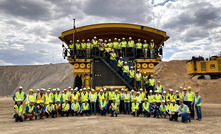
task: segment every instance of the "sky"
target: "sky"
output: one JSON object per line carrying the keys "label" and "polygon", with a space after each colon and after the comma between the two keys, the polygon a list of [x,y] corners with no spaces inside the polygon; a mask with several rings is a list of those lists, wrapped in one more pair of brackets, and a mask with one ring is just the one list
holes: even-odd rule
{"label": "sky", "polygon": [[200,56],[208,57],[220,53],[221,49],[221,0],[0,0],[0,65],[33,65],[55,63],[65,63],[68,61],[62,58],[62,42],[58,38],[63,31],[71,29],[74,17],[76,20],[76,27],[93,24],[104,23],[129,23],[142,25],[159,29],[167,32],[170,37],[165,43],[163,61],[189,59],[193,56]]}

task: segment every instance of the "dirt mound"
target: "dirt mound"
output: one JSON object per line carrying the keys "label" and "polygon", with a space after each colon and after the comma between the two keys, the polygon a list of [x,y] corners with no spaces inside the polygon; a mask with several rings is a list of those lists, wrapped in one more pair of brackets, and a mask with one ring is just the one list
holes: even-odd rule
{"label": "dirt mound", "polygon": [[74,76],[72,72],[73,68],[74,67],[70,64],[66,63],[65,64],[61,64],[43,65],[20,66],[0,66],[0,90],[1,88],[0,96],[4,96],[11,95],[16,92],[19,86],[23,86],[25,92],[26,92],[31,88],[35,89],[40,88],[66,88],[69,86],[73,86],[74,80]]}
{"label": "dirt mound", "polygon": [[176,61],[162,62],[155,67],[156,70],[155,77],[158,80],[160,80],[165,90],[166,88],[167,92],[169,88],[173,88],[171,89],[175,90],[179,89],[180,86],[185,87],[191,86],[194,91],[197,90],[199,90],[202,98],[202,101],[208,103],[221,103],[221,97],[220,99],[221,94],[221,90],[220,92],[221,86],[221,79],[213,80],[199,80],[192,78],[194,79],[189,79],[189,76],[187,75],[186,62],[186,61],[181,60],[183,61]]}

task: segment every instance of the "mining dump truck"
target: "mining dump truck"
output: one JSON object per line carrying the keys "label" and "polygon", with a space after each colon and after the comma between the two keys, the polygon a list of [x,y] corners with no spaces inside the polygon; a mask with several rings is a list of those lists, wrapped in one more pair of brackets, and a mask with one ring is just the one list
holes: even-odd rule
{"label": "mining dump truck", "polygon": [[216,79],[221,78],[221,57],[219,56],[213,56],[209,58],[206,59],[203,57],[202,56],[196,57],[193,56],[191,60],[187,61],[186,65],[187,67],[187,74],[190,75],[190,78],[197,77],[197,79]]}
{"label": "mining dump truck", "polygon": [[[160,62],[163,56],[163,50],[164,42],[169,38],[165,32],[154,28],[134,24],[118,23],[105,23],[103,24],[97,24],[84,26],[75,28],[62,32],[59,38],[63,42],[63,55],[73,66],[73,71],[75,78],[75,86],[79,88],[79,89],[83,86],[87,88],[89,87],[96,89],[101,88],[108,88],[112,87],[115,89],[126,88],[129,90],[135,89],[136,83],[132,83],[127,79],[123,78],[119,70],[110,66],[110,62],[108,58],[105,54],[93,55],[93,51],[91,57],[86,56],[87,51],[81,49],[81,54],[77,55],[78,53],[75,45],[73,45],[73,48],[70,48],[71,44],[76,44],[77,42],[81,44],[85,42],[89,39],[91,41],[96,36],[98,42],[102,40],[105,41],[106,39],[109,43],[110,38],[113,43],[115,38],[120,39],[124,38],[127,43],[130,36],[136,45],[139,39],[143,45],[145,39],[150,46],[150,40],[154,40],[154,57],[151,58],[149,55],[145,58],[142,52],[136,53],[136,48],[133,48],[135,54],[129,56],[129,47],[124,48],[126,52],[123,56],[123,61],[127,61],[128,65],[134,67],[135,72],[139,69],[142,74],[145,72],[147,75],[151,75],[155,73],[154,67]],[[120,56],[121,55],[117,54],[116,59],[116,67]],[[97,53],[102,53],[99,49]],[[141,56],[136,57],[138,53]],[[149,48],[147,53],[150,54]],[[141,84],[143,87],[143,80]],[[119,51],[122,52],[122,50]]]}

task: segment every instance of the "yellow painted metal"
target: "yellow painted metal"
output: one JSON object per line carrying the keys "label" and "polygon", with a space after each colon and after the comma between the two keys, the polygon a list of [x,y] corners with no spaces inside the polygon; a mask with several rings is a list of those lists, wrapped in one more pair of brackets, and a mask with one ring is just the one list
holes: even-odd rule
{"label": "yellow painted metal", "polygon": [[86,88],[91,87],[91,83],[90,85],[91,81],[91,79],[89,75],[88,74],[85,78],[85,79],[84,83]]}
{"label": "yellow painted metal", "polygon": [[142,66],[143,69],[146,69],[148,67],[147,63],[143,63]]}

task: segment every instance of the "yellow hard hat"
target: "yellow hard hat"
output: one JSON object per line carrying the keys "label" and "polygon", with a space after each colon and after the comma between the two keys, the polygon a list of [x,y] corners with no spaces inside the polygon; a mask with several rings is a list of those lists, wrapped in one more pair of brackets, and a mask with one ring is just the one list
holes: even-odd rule
{"label": "yellow hard hat", "polygon": [[171,101],[172,102],[176,102],[173,98]]}
{"label": "yellow hard hat", "polygon": [[183,89],[183,87],[180,87],[180,89]]}
{"label": "yellow hard hat", "polygon": [[160,83],[160,81],[157,82]]}
{"label": "yellow hard hat", "polygon": [[118,90],[114,91],[117,92],[118,92]]}
{"label": "yellow hard hat", "polygon": [[33,93],[33,89],[28,90],[31,92],[32,91]]}
{"label": "yellow hard hat", "polygon": [[188,89],[191,89],[190,85],[189,87],[188,85]]}
{"label": "yellow hard hat", "polygon": [[82,89],[79,90],[82,91]]}
{"label": "yellow hard hat", "polygon": [[51,90],[51,88],[47,88],[50,90]]}
{"label": "yellow hard hat", "polygon": [[85,102],[89,101],[87,100],[89,99],[85,99]]}
{"label": "yellow hard hat", "polygon": [[137,100],[137,98],[134,98],[134,100]]}
{"label": "yellow hard hat", "polygon": [[75,89],[71,88],[71,92],[72,91]]}
{"label": "yellow hard hat", "polygon": [[60,91],[60,89],[57,89],[57,91]]}
{"label": "yellow hard hat", "polygon": [[49,103],[53,103],[52,99],[51,101],[50,99]]}
{"label": "yellow hard hat", "polygon": [[96,90],[93,89],[90,91],[94,92]]}
{"label": "yellow hard hat", "polygon": [[183,91],[186,91],[188,89],[184,88],[183,87]]}
{"label": "yellow hard hat", "polygon": [[102,101],[103,100],[106,98],[102,97]]}
{"label": "yellow hard hat", "polygon": [[116,98],[113,98],[113,100],[116,100]]}
{"label": "yellow hard hat", "polygon": [[154,100],[153,98],[152,102],[156,102],[155,98]]}
{"label": "yellow hard hat", "polygon": [[77,100],[77,98],[74,98],[74,100]]}
{"label": "yellow hard hat", "polygon": [[36,101],[32,100],[29,102],[33,103]]}
{"label": "yellow hard hat", "polygon": [[85,41],[83,38],[82,41]]}
{"label": "yellow hard hat", "polygon": [[169,98],[168,100],[167,98],[167,102],[170,102]]}
{"label": "yellow hard hat", "polygon": [[44,101],[42,100],[40,100],[40,103],[44,103]]}
{"label": "yellow hard hat", "polygon": [[67,91],[67,89],[64,89],[64,91]]}
{"label": "yellow hard hat", "polygon": [[194,92],[199,93],[198,89],[197,91]]}
{"label": "yellow hard hat", "polygon": [[128,89],[125,89],[125,91],[128,91]]}
{"label": "yellow hard hat", "polygon": [[146,99],[148,98],[144,98],[144,101],[148,100]]}

